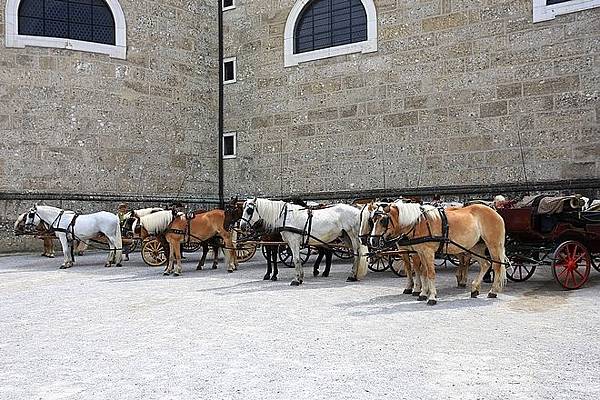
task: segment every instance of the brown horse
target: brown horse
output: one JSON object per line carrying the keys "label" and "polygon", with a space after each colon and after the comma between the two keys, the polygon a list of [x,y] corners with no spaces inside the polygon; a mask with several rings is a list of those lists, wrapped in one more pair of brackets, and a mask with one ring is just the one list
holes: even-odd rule
{"label": "brown horse", "polygon": [[[459,255],[465,253],[464,248],[481,250],[479,244],[482,239],[489,252],[495,274],[493,285],[487,297],[495,298],[506,282],[505,230],[503,220],[497,212],[484,205],[475,204],[462,208],[453,208],[445,210],[448,226],[448,238],[451,242],[443,246],[443,250],[446,254]],[[377,213],[373,216],[373,226],[370,239],[372,247],[378,247],[381,238],[388,241],[404,236],[408,239],[422,238],[434,236],[443,237],[441,213],[436,208],[417,204],[396,202],[384,208],[383,212]],[[439,242],[425,242],[420,244],[404,245],[400,247],[416,252],[420,260],[420,265],[414,264],[416,271],[421,277],[422,287],[419,300],[427,300],[429,305],[436,305],[435,269],[434,260],[436,252],[440,246]],[[479,261],[480,273],[472,284],[471,297],[478,297],[482,279],[489,266],[489,262],[480,252],[471,256]]]}
{"label": "brown horse", "polygon": [[[165,239],[169,245],[169,258],[168,265],[164,273],[166,276],[172,273],[176,276],[180,275],[182,271],[181,262],[181,243],[187,240],[198,242],[204,242],[216,237],[221,238],[225,245],[224,252],[228,268],[228,272],[233,272],[237,267],[237,260],[235,248],[232,239],[231,232],[225,228],[225,210],[216,209],[207,212],[197,213],[190,218],[183,214],[177,215],[169,225],[164,235]],[[174,270],[174,263],[177,264]]]}

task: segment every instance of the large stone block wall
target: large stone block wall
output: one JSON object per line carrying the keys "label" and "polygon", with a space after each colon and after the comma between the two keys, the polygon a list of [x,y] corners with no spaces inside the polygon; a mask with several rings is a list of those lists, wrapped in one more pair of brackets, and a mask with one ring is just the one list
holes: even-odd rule
{"label": "large stone block wall", "polygon": [[30,191],[72,193],[155,194],[194,194],[198,196],[214,196],[217,191],[217,108],[218,68],[216,8],[202,0],[120,0],[127,24],[127,60],[121,60],[102,55],[75,51],[29,47],[21,49],[4,47],[4,1],[0,2],[0,132],[0,192]]}
{"label": "large stone block wall", "polygon": [[38,246],[37,241],[29,242],[12,238],[12,224],[18,213],[26,210],[34,201],[23,200],[22,193],[41,193],[34,200],[43,202],[44,194],[53,194],[54,198],[75,199],[90,194],[110,194],[112,201],[63,201],[65,207],[81,211],[114,210],[120,197],[127,198],[143,195],[147,197],[193,197],[199,199],[214,199],[218,192],[218,135],[217,131],[218,89],[218,39],[216,5],[202,0],[120,0],[127,24],[127,60],[114,59],[104,55],[75,51],[30,47],[19,49],[4,47],[4,1],[0,2],[0,155],[0,236],[2,250],[18,249],[27,243]]}
{"label": "large stone block wall", "polygon": [[552,21],[532,24],[532,0],[375,0],[378,16],[378,52],[370,54],[356,54],[309,62],[287,68],[283,67],[283,34],[285,22],[295,0],[238,0],[236,9],[225,12],[225,56],[237,56],[237,83],[225,87],[225,129],[238,132],[238,157],[225,162],[226,193],[277,195],[379,189],[538,183],[600,178],[600,8],[560,16]]}

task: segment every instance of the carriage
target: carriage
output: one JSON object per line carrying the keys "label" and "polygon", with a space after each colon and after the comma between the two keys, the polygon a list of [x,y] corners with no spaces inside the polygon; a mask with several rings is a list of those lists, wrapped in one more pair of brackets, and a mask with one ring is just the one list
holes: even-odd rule
{"label": "carriage", "polygon": [[[588,281],[592,266],[600,272],[600,211],[582,211],[581,206],[573,201],[574,197],[552,198],[543,195],[535,197],[528,205],[518,205],[513,208],[501,208],[497,210],[504,220],[507,235],[506,250],[511,265],[507,270],[507,278],[515,282],[525,281],[533,275],[538,266],[550,266],[554,278],[564,289],[578,289]],[[552,201],[560,206],[552,208],[544,205]]]}

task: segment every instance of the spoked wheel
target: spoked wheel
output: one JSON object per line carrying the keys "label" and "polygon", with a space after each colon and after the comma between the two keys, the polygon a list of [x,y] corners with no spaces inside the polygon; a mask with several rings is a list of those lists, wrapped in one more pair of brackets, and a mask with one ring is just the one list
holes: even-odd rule
{"label": "spoked wheel", "polygon": [[236,253],[237,261],[241,263],[245,262],[249,260],[255,255],[256,251],[256,244],[252,243],[241,243],[237,245],[236,249]]}
{"label": "spoked wheel", "polygon": [[537,265],[535,264],[528,264],[526,260],[521,256],[517,254],[509,256],[510,265],[506,266],[507,278],[514,282],[522,282],[528,280],[534,273],[536,269]]}
{"label": "spoked wheel", "polygon": [[600,271],[600,254],[597,254],[592,257],[592,265],[599,273]]}
{"label": "spoked wheel", "polygon": [[[293,260],[293,256],[289,246],[285,245],[279,246],[279,259],[282,263],[288,267],[292,268],[294,267]],[[311,255],[311,247],[306,247],[301,249],[300,250],[300,261],[303,266]]]}
{"label": "spoked wheel", "polygon": [[552,264],[552,270],[555,280],[568,290],[577,289],[583,286],[589,278],[591,267],[591,258],[589,252],[585,246],[579,242],[575,241],[568,241],[559,245],[554,254],[554,258]]}
{"label": "spoked wheel", "polygon": [[390,268],[389,269],[396,275],[400,277],[406,277],[406,271],[403,258],[397,257],[392,257],[392,261],[390,265],[389,263]]}
{"label": "spoked wheel", "polygon": [[390,268],[390,256],[380,255],[375,255],[369,258],[368,266],[369,270],[373,271],[374,272],[382,272]]}
{"label": "spoked wheel", "polygon": [[339,258],[343,260],[349,260],[355,257],[352,249],[348,248],[336,248],[333,252],[334,255]]}
{"label": "spoked wheel", "polygon": [[152,267],[156,267],[166,264],[167,258],[164,249],[159,239],[153,238],[155,239],[146,240],[142,243],[142,247],[141,252],[143,261],[148,265]]}

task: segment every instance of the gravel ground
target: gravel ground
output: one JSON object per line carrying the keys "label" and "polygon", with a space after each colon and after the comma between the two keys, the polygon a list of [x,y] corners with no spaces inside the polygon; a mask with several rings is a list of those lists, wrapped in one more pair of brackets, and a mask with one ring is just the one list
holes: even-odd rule
{"label": "gravel ground", "polygon": [[438,269],[438,286],[440,302],[431,308],[400,292],[405,282],[388,272],[368,274],[362,283],[345,283],[350,266],[337,260],[329,278],[313,278],[307,269],[307,281],[299,288],[288,286],[294,270],[281,268],[279,282],[262,281],[264,262],[260,254],[231,275],[223,269],[194,271],[197,255],[189,255],[181,278],[162,277],[161,269],[146,267],[137,253],[123,268],[102,268],[104,255],[90,254],[80,258],[71,270],[57,270],[62,259],[51,260],[30,255],[0,257],[0,399],[459,399],[600,399],[600,351],[599,338],[600,274],[594,271],[585,289],[563,292],[553,281],[548,269],[539,271],[526,283],[510,283],[498,299],[470,299],[467,290],[455,288],[453,269]]}

